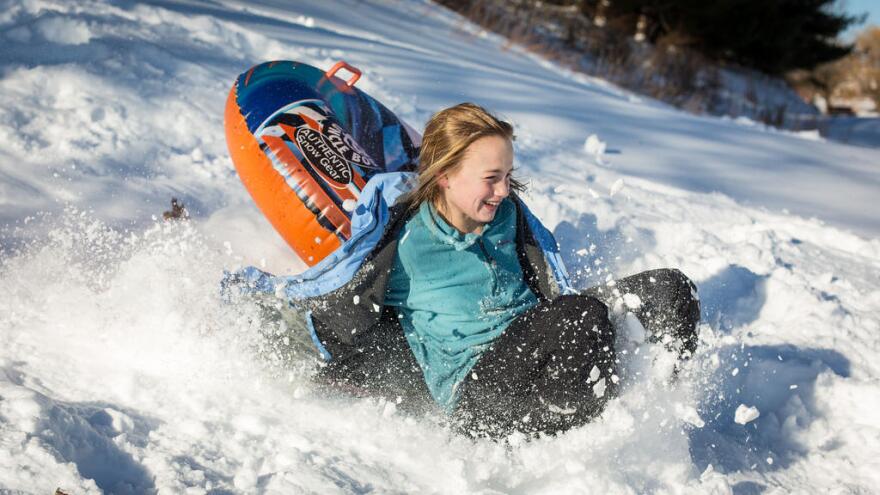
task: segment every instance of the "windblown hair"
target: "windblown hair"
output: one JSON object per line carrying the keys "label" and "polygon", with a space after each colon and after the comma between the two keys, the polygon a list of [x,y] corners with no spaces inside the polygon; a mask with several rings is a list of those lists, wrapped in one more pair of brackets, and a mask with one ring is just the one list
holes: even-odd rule
{"label": "windblown hair", "polygon": [[[410,208],[416,208],[426,201],[436,202],[442,194],[438,181],[444,174],[455,173],[460,167],[466,151],[471,144],[481,138],[491,136],[499,136],[514,141],[513,127],[509,123],[497,118],[483,108],[473,103],[466,102],[442,110],[431,117],[426,126],[421,145],[418,173],[418,184],[415,190],[409,194]],[[522,193],[525,189],[524,184],[511,176],[510,190]]]}

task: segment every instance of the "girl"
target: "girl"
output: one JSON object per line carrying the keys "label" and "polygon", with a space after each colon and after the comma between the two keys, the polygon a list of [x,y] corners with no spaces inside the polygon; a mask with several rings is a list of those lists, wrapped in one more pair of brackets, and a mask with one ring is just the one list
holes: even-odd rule
{"label": "girl", "polygon": [[693,284],[678,270],[653,270],[578,294],[570,287],[553,237],[515,194],[524,188],[513,176],[513,128],[475,104],[464,103],[439,112],[428,121],[422,141],[417,184],[412,192],[400,198],[400,172],[373,176],[353,214],[365,234],[326,269],[292,278],[273,277],[252,267],[230,277],[229,284],[245,283],[257,291],[287,295],[325,360],[317,379],[359,394],[382,395],[411,410],[430,403],[442,408],[462,430],[475,435],[503,436],[517,430],[529,434],[559,432],[584,423],[599,413],[616,391],[620,373],[615,352],[615,336],[608,309],[621,294],[635,293],[643,303],[635,312],[651,339],[676,348],[684,358],[694,351],[700,310]]}
{"label": "girl", "polygon": [[[598,288],[577,296],[567,285],[553,244],[537,250],[536,234],[550,237],[514,194],[524,188],[513,176],[513,128],[475,104],[465,103],[441,111],[429,120],[423,137],[417,188],[405,199],[408,220],[393,234],[397,243],[382,305],[392,308],[434,401],[469,430],[502,436],[516,429],[528,433],[560,431],[583,423],[600,412],[618,384],[613,328]],[[641,313],[643,322],[658,338],[661,332],[670,331],[683,351],[693,352],[699,309],[691,284],[679,271],[657,271],[618,281],[618,288],[641,296],[646,303]],[[561,276],[552,277],[554,264]]]}

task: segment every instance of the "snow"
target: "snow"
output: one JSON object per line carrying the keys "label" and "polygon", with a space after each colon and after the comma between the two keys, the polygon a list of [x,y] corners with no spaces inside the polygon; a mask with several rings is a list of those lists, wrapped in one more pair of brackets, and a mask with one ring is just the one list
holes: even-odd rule
{"label": "snow", "polygon": [[591,382],[595,382],[600,376],[600,371],[597,366],[594,365],[591,370],[589,376],[589,381]]}
{"label": "snow", "polygon": [[600,165],[604,165],[603,156],[606,150],[607,144],[599,139],[599,137],[595,134],[591,134],[584,143],[584,151],[589,154],[594,156],[596,163]]}
{"label": "snow", "polygon": [[[721,119],[687,115],[599,80],[562,71],[435,5],[417,0],[286,3],[268,0],[128,2],[4,0],[0,14],[0,322],[0,492],[50,493],[59,487],[70,493],[299,493],[428,492],[451,493],[646,493],[869,492],[879,485],[880,423],[876,411],[880,402],[880,219],[873,207],[880,188],[877,151]],[[358,84],[418,129],[441,107],[473,99],[515,123],[518,175],[529,180],[528,204],[555,234],[576,286],[583,288],[649,268],[678,266],[698,284],[704,316],[698,353],[671,379],[675,358],[660,346],[642,343],[644,329],[625,312],[632,300],[618,307],[632,340],[623,346],[620,394],[594,422],[554,438],[472,441],[450,432],[439,417],[412,416],[397,402],[334,396],[310,384],[308,365],[318,354],[289,356],[278,342],[286,327],[252,302],[221,303],[217,285],[223,271],[254,264],[277,273],[296,273],[304,267],[252,204],[228,160],[221,111],[236,74],[265,59],[294,59],[326,68],[342,57],[364,71]],[[190,213],[189,222],[161,222],[172,196],[181,199]],[[601,164],[583,145],[592,134],[606,144]],[[761,412],[744,426],[736,423],[740,403]]]}
{"label": "snow", "polygon": [[647,335],[645,328],[639,320],[633,313],[628,312],[623,315],[622,323],[618,327],[618,331],[622,331],[622,333],[626,338],[630,342],[639,344],[644,343]]}
{"label": "snow", "polygon": [[853,117],[835,116],[826,118],[820,123],[824,136],[841,142],[876,148],[880,148],[880,120],[877,116],[871,117]]}
{"label": "snow", "polygon": [[687,423],[697,428],[701,428],[705,426],[705,422],[700,417],[698,412],[695,407],[677,403],[675,406],[676,413],[678,417]]}
{"label": "snow", "polygon": [[624,304],[628,309],[632,310],[636,310],[641,307],[642,303],[641,299],[638,295],[631,293],[626,293],[621,296]]}
{"label": "snow", "polygon": [[761,415],[758,409],[754,407],[748,406],[744,404],[740,404],[737,408],[735,412],[734,418],[734,422],[738,424],[744,425],[756,419]]}
{"label": "snow", "polygon": [[603,397],[606,389],[606,383],[604,378],[600,378],[592,387],[593,393],[595,396],[600,398]]}
{"label": "snow", "polygon": [[612,185],[609,192],[609,197],[613,197],[623,189],[624,185],[624,181],[621,177],[621,179],[617,179]]}

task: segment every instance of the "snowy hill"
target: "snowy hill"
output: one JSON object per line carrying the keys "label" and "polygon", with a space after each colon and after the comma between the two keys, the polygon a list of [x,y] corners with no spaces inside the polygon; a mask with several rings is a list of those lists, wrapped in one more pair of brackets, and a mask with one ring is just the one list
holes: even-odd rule
{"label": "snowy hill", "polygon": [[[0,12],[0,457],[0,493],[50,493],[58,486],[72,493],[366,493],[763,493],[810,492],[867,493],[879,487],[880,421],[875,411],[880,403],[880,217],[874,209],[880,188],[880,155],[876,150],[827,142],[733,121],[688,115],[590,78],[571,74],[526,54],[431,3],[413,0],[289,3],[270,0],[241,3],[225,0],[116,1],[4,0]],[[678,266],[698,283],[703,303],[702,347],[679,382],[667,384],[665,357],[650,349],[627,365],[641,374],[596,422],[556,438],[505,444],[467,440],[446,431],[440,418],[407,416],[391,403],[329,396],[311,387],[302,366],[283,362],[269,335],[282,329],[251,304],[222,305],[217,290],[222,270],[254,264],[280,273],[303,268],[251,203],[229,160],[223,135],[222,108],[233,78],[255,63],[276,59],[297,60],[325,68],[341,58],[364,70],[358,85],[417,128],[443,106],[472,99],[516,123],[518,175],[530,180],[529,205],[556,234],[579,286],[649,268]],[[170,224],[159,221],[172,196],[181,198],[192,214],[191,222]],[[760,415],[741,425],[750,406]]]}

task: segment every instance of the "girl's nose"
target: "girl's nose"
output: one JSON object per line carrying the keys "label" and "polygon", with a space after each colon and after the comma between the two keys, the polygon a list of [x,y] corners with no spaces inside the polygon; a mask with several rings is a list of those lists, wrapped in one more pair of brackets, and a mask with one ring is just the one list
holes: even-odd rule
{"label": "girl's nose", "polygon": [[510,185],[509,178],[507,178],[498,182],[495,187],[494,193],[496,196],[504,198],[508,196],[510,191]]}

